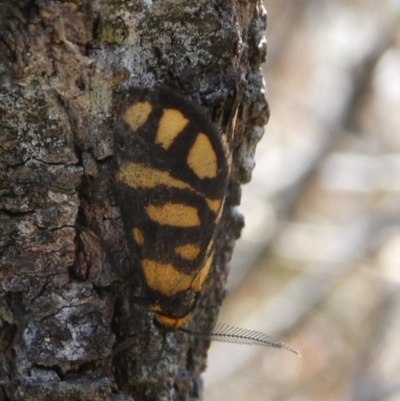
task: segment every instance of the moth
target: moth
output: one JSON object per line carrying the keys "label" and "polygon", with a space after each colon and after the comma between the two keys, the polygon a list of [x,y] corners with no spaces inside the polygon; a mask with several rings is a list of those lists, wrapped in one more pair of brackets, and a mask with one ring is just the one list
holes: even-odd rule
{"label": "moth", "polygon": [[[180,329],[194,333],[184,326],[196,305],[196,301],[212,265],[215,251],[214,239],[222,213],[228,185],[231,157],[229,145],[231,132],[221,134],[212,123],[209,116],[200,106],[171,89],[162,87],[154,89],[140,89],[128,94],[122,104],[116,121],[114,150],[115,166],[114,179],[129,251],[138,261],[140,275],[157,322],[167,329]],[[279,348],[286,348],[280,343],[274,343],[255,333],[241,329],[237,331],[228,326],[223,326],[220,331],[199,334],[211,339],[239,342],[261,343]]]}

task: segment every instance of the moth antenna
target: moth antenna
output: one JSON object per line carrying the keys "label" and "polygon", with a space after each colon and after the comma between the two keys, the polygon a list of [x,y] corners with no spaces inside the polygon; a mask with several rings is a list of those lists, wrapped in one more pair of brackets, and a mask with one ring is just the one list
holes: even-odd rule
{"label": "moth antenna", "polygon": [[295,354],[301,356],[299,352],[286,344],[282,342],[278,342],[274,340],[266,334],[258,331],[245,329],[232,326],[222,323],[218,323],[215,327],[208,332],[199,332],[189,328],[180,327],[180,330],[187,333],[202,339],[230,343],[236,343],[252,345],[258,345],[280,349],[286,350]]}
{"label": "moth antenna", "polygon": [[131,347],[137,340],[137,336],[133,336],[133,337],[128,338],[124,341],[113,348],[112,354],[112,358],[113,357],[122,351],[126,349]]}
{"label": "moth antenna", "polygon": [[[141,350],[143,351],[137,358],[138,363],[146,365],[152,365],[156,366],[161,360],[163,356],[165,351],[166,341],[166,330],[162,330],[162,338],[150,338],[150,341],[145,349]],[[114,357],[121,352],[129,348],[136,343],[138,338],[137,336],[133,336],[126,339],[121,343],[114,348],[112,353],[112,357]]]}

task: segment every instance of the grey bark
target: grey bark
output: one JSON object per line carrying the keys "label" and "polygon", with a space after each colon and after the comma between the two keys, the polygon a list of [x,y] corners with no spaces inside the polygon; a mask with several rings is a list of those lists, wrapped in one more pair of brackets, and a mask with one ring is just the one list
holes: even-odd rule
{"label": "grey bark", "polygon": [[[260,66],[266,55],[264,36],[266,15],[259,1],[183,1],[142,1],[118,2],[74,0],[70,1],[22,1],[0,2],[0,356],[0,400],[198,400],[201,396],[201,373],[205,368],[208,343],[179,332],[168,333],[162,359],[155,364],[150,352],[160,344],[160,331],[153,326],[151,313],[134,298],[144,294],[126,247],[112,180],[113,130],[114,116],[120,94],[134,87],[151,87],[162,83],[190,96],[209,110],[218,128],[227,129],[234,97],[238,95],[239,111],[235,132],[232,177],[218,240],[218,253],[192,320],[200,325],[215,321],[223,296],[234,241],[240,234],[243,218],[233,209],[240,201],[240,184],[250,180],[255,145],[261,136],[268,112]],[[129,338],[132,345],[113,357],[113,347]],[[89,228],[100,240],[86,231],[81,227]]]}

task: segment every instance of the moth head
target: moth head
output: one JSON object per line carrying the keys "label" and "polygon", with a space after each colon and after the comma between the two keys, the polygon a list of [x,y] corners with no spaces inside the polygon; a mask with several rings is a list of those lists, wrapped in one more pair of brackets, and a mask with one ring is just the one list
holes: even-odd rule
{"label": "moth head", "polygon": [[177,318],[165,316],[160,313],[156,312],[155,315],[156,322],[163,326],[163,327],[174,330],[179,328],[180,327],[188,320],[189,316],[189,314],[185,316]]}
{"label": "moth head", "polygon": [[172,297],[165,297],[160,294],[155,298],[153,298],[153,302],[150,304],[151,308],[155,313],[155,323],[165,328],[173,330],[178,328],[187,321],[195,305],[197,294],[192,291],[192,288],[179,293]]}

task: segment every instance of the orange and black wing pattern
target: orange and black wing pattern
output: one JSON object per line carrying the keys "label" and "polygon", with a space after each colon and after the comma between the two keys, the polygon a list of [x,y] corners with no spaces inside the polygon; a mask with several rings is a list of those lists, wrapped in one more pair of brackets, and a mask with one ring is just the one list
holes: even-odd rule
{"label": "orange and black wing pattern", "polygon": [[122,217],[130,251],[138,261],[141,274],[151,306],[159,323],[169,328],[178,328],[186,321],[196,302],[196,298],[211,267],[214,253],[213,240],[222,212],[230,168],[230,154],[224,134],[220,134],[200,106],[167,88],[159,88],[155,90],[141,89],[129,94],[123,102],[117,120],[115,134],[115,182]]}

